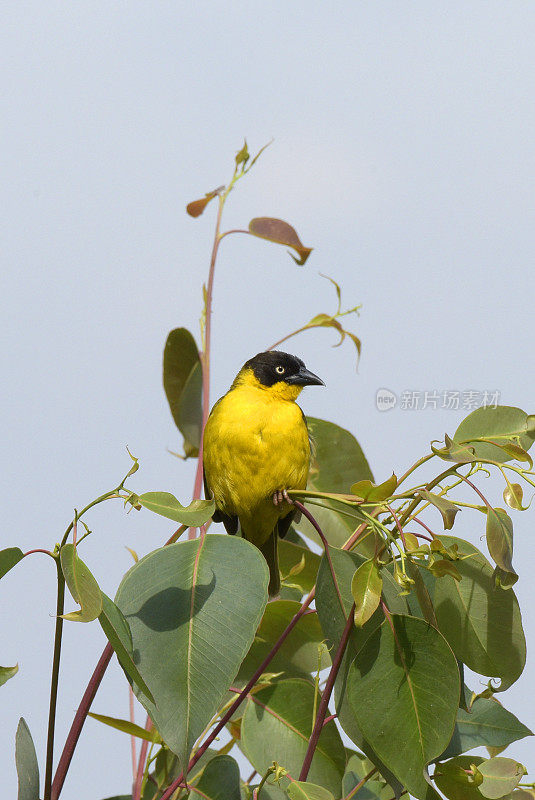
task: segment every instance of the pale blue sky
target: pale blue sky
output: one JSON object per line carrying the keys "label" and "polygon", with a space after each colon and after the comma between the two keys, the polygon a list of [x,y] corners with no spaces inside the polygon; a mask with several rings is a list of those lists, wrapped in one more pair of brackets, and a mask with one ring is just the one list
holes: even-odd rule
{"label": "pale blue sky", "polygon": [[[435,439],[454,431],[465,412],[444,409],[376,411],[375,390],[499,390],[502,402],[534,412],[535,389],[528,344],[532,342],[535,144],[535,8],[531,2],[361,2],[357,3],[79,2],[20,2],[2,8],[0,30],[0,106],[3,123],[2,163],[3,439],[3,546],[54,546],[76,508],[116,484],[128,467],[127,444],[143,465],[131,483],[137,490],[166,489],[187,500],[194,469],[167,454],[180,446],[161,386],[161,353],[169,329],[184,324],[197,335],[201,284],[207,273],[214,211],[195,221],[185,216],[184,205],[230,178],[234,153],[246,135],[253,150],[275,137],[275,142],[229,201],[224,227],[243,227],[254,215],[280,216],[295,225],[304,243],[316,248],[304,269],[295,266],[283,249],[241,236],[223,242],[215,282],[213,399],[223,393],[242,362],[318,312],[333,310],[334,298],[319,271],[341,282],[345,305],[363,304],[361,318],[351,323],[364,342],[358,375],[349,343],[333,351],[330,331],[306,332],[290,346],[328,386],[302,395],[304,411],[341,423],[357,435],[379,480],[405,469]],[[4,616],[1,664],[20,663],[20,674],[2,688],[1,774],[6,798],[15,794],[14,733],[21,713],[30,725],[43,766],[55,590],[54,568],[41,555],[23,561],[0,585]],[[94,533],[86,543],[84,556],[104,589],[112,595],[131,561],[125,544],[145,554],[169,536],[169,525],[145,512],[126,517],[120,505],[108,504],[87,518]],[[130,762],[128,739],[89,720],[64,790],[65,799],[94,800],[129,790]],[[57,738],[59,749],[105,639],[97,625],[66,624]],[[514,515],[519,594],[529,642],[533,642],[533,511]],[[119,717],[127,714],[127,693],[118,666],[112,665],[93,708]],[[535,727],[532,656],[525,674],[502,699],[528,726]],[[476,543],[483,532],[481,520],[464,511],[455,530]],[[524,739],[508,752],[533,766],[533,742]],[[501,502],[499,481],[488,494]]]}

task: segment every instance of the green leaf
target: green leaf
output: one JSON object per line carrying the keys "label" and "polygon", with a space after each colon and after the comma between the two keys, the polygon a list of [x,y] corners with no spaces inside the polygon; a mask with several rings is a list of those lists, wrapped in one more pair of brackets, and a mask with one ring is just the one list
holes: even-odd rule
{"label": "green leaf", "polygon": [[433,777],[439,790],[450,800],[481,800],[482,796],[477,787],[470,780],[466,771],[471,769],[473,765],[477,766],[485,760],[479,756],[472,755],[470,756],[460,756],[437,766]]}
{"label": "green leaf", "polygon": [[518,580],[518,576],[515,571],[512,564],[513,546],[513,525],[511,519],[504,510],[499,508],[494,509],[488,508],[487,513],[486,538],[489,551],[491,556],[499,568],[510,575],[508,586],[512,586]]}
{"label": "green leaf", "polygon": [[245,165],[250,157],[249,153],[246,139],[244,139],[244,143],[242,148],[237,153],[235,157],[235,161],[237,168],[241,164]]}
{"label": "green leaf", "polygon": [[297,257],[290,253],[291,256],[298,265],[304,265],[310,254],[313,248],[307,248],[301,242],[294,228],[284,221],[276,218],[264,217],[259,217],[251,220],[249,224],[249,232],[253,235],[266,240],[291,247],[298,254]]}
{"label": "green leaf", "polygon": [[167,492],[153,491],[139,496],[138,501],[142,506],[153,512],[179,523],[194,527],[205,524],[213,515],[215,508],[215,504],[213,500],[202,500],[198,499],[194,500],[187,506],[182,506],[180,502],[171,494]]}
{"label": "green leaf", "polygon": [[[318,650],[324,638],[322,629],[316,614],[305,614],[297,623],[268,667],[270,673],[282,673],[287,677],[301,677],[310,680],[310,673],[318,669]],[[240,686],[245,685],[266,656],[301,606],[300,602],[285,600],[277,600],[268,603],[251,648],[241,666],[234,684]],[[326,651],[322,647],[321,669],[330,666],[330,659]]]}
{"label": "green leaf", "polygon": [[130,626],[133,650],[140,673],[150,687],[156,703],[150,703],[143,695],[137,694],[168,747],[180,757],[182,767],[186,766],[194,743],[217,710],[252,642],[267,601],[268,570],[266,562],[256,547],[242,538],[212,534],[200,539],[177,543],[158,549],[143,558],[129,570],[118,589],[116,602]]}
{"label": "green leaf", "polygon": [[69,589],[74,600],[81,606],[80,610],[61,615],[66,620],[82,622],[89,622],[97,618],[102,610],[102,601],[101,592],[97,582],[86,565],[79,557],[73,544],[68,543],[61,548],[60,556],[62,571]]}
{"label": "green leaf", "polygon": [[387,766],[415,797],[424,799],[428,796],[429,786],[423,775],[425,766],[443,752],[451,737],[455,722],[460,690],[459,670],[454,656],[446,641],[436,629],[421,619],[399,615],[392,615],[393,631],[387,619],[370,637],[358,653],[349,671],[348,680],[349,699],[359,727],[364,736]]}
{"label": "green leaf", "polygon": [[0,579],[20,561],[24,556],[19,547],[12,547],[11,548],[7,548],[0,551]]}
{"label": "green leaf", "polygon": [[424,489],[417,492],[422,498],[436,507],[441,513],[443,520],[444,529],[448,530],[453,527],[456,515],[460,509],[455,503],[443,497],[434,494]]}
{"label": "green leaf", "polygon": [[354,615],[355,625],[362,627],[371,617],[375,612],[381,599],[383,580],[380,571],[373,560],[369,560],[356,569],[352,581],[351,590],[355,603],[355,610]]}
{"label": "green leaf", "polygon": [[334,795],[329,791],[321,786],[308,782],[304,782],[296,780],[292,780],[285,791],[290,800],[334,800]]}
{"label": "green leaf", "polygon": [[[292,774],[299,774],[312,730],[314,699],[315,690],[313,684],[299,679],[287,679],[262,688],[248,698],[242,722],[242,743],[245,755],[262,776],[275,760]],[[320,784],[338,797],[345,764],[345,751],[335,724],[332,720],[323,727],[313,759],[309,775],[311,782]]]}
{"label": "green leaf", "polygon": [[[185,457],[197,456],[200,444],[202,425],[202,369],[197,345],[194,338],[186,328],[176,328],[169,333],[165,346],[163,358],[163,384],[173,419],[184,438]],[[205,205],[216,194],[212,193]]]}
{"label": "green leaf", "polygon": [[511,759],[498,756],[484,761],[478,765],[478,771],[483,777],[483,781],[478,787],[481,794],[489,800],[497,800],[505,795],[514,789],[522,778],[527,772],[526,768],[521,764]]}
{"label": "green leaf", "polygon": [[[348,493],[353,482],[363,479],[373,480],[373,475],[359,443],[350,432],[329,421],[308,417],[307,422],[310,435],[313,442],[313,455],[307,488],[323,492]],[[341,546],[349,537],[362,518],[339,515],[334,511],[314,505],[313,514],[332,545]],[[317,535],[308,521],[303,517],[296,526],[314,540],[319,541]],[[333,509],[337,507],[335,503],[324,503]],[[372,546],[370,556],[374,554]]]}
{"label": "green leaf", "polygon": [[523,490],[521,485],[517,483],[510,483],[508,482],[503,492],[504,501],[506,502],[508,506],[516,510],[527,510],[527,505],[525,508],[522,504],[523,496]]}
{"label": "green leaf", "polygon": [[533,735],[531,731],[524,725],[510,712],[495,700],[479,697],[474,702],[468,712],[460,708],[457,712],[457,720],[452,738],[441,758],[449,758],[466,752],[480,746],[493,747],[501,747],[528,736]]}
{"label": "green leaf", "polygon": [[113,647],[119,661],[129,680],[137,686],[151,702],[155,702],[152,694],[141,676],[133,659],[132,642],[130,629],[120,610],[110,598],[102,592],[102,611],[98,618],[105,635]]}
{"label": "green leaf", "polygon": [[[312,551],[307,547],[291,542],[287,537],[279,540],[278,546],[279,564],[279,568],[282,575],[288,578],[288,581],[293,584],[297,584],[302,590],[301,594],[310,591],[316,582],[317,573],[320,561],[320,556]],[[294,572],[291,570],[299,570]]]}
{"label": "green leaf", "polygon": [[39,768],[33,740],[25,719],[21,717],[17,728],[15,744],[15,759],[18,778],[18,793],[17,800],[39,800]]}
{"label": "green leaf", "polygon": [[153,728],[149,731],[130,721],[116,718],[91,712],[88,712],[88,716],[108,726],[135,737],[140,738],[153,743],[161,743],[162,740],[157,731]]}
{"label": "green leaf", "polygon": [[[519,445],[525,451],[529,450],[535,439],[535,415],[528,416],[523,410],[514,407],[502,406],[494,407],[482,407],[477,409],[462,421],[455,433],[453,438],[456,443],[474,448],[476,459],[493,460],[502,463],[518,457],[507,451],[507,445],[512,444]],[[501,443],[506,449],[487,441],[489,439]]]}
{"label": "green leaf", "polygon": [[371,503],[375,502],[379,502],[388,498],[393,494],[397,486],[397,478],[394,473],[390,478],[378,485],[369,480],[361,480],[351,486],[351,493],[356,495],[366,501]]}
{"label": "green leaf", "polygon": [[458,659],[475,672],[483,675],[502,679],[500,692],[515,682],[523,671],[526,655],[526,648],[519,606],[513,590],[505,592],[496,586],[492,568],[481,552],[470,543],[455,537],[443,535],[441,539],[446,545],[457,543],[460,555],[470,555],[454,562],[463,579],[459,582],[448,576],[443,577],[434,583],[434,605],[439,628],[450,644]]}
{"label": "green leaf", "polygon": [[0,686],[6,683],[10,679],[17,673],[19,669],[18,664],[14,665],[16,666],[10,667],[0,667]]}
{"label": "green leaf", "polygon": [[237,762],[230,755],[221,755],[214,758],[207,764],[200,779],[196,785],[191,787],[190,798],[196,798],[200,797],[204,800],[240,800],[240,774]]}
{"label": "green leaf", "polygon": [[[364,563],[364,558],[356,552],[349,552],[329,547],[329,553],[335,577],[334,581],[328,560],[324,554],[320,564],[316,589],[316,609],[330,652],[336,651],[348,616],[351,612],[353,601],[351,586],[355,569]],[[336,711],[341,727],[359,749],[363,750],[378,768],[397,793],[399,786],[390,771],[386,769],[369,743],[364,738],[356,722],[347,697],[347,675],[351,661],[368,638],[384,619],[383,610],[379,607],[373,616],[360,628],[352,627],[347,648],[341,663],[334,689]],[[399,596],[398,588],[391,574],[386,569],[383,573],[383,590],[389,609],[406,614],[408,610],[405,598]]]}

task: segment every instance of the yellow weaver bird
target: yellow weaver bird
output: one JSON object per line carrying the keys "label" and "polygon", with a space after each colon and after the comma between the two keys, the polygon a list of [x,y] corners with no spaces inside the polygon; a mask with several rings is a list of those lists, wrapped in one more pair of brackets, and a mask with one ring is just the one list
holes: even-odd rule
{"label": "yellow weaver bird", "polygon": [[278,562],[278,537],[286,534],[296,513],[286,494],[288,489],[305,489],[307,484],[311,452],[306,419],[296,400],[305,385],[325,385],[320,378],[308,370],[302,360],[292,355],[277,350],[258,354],[245,363],[226,394],[216,402],[206,423],[203,445],[204,476],[206,496],[214,499],[217,507],[212,520],[224,523],[227,533],[236,534],[240,525],[242,536],[259,548],[267,561],[270,571],[269,595],[273,596],[279,593],[280,581]]}

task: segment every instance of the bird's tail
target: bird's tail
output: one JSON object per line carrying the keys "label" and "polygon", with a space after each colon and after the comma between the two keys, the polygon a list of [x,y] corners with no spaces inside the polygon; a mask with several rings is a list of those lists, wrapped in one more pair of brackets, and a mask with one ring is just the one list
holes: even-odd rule
{"label": "bird's tail", "polygon": [[270,577],[268,590],[270,598],[278,595],[280,591],[280,576],[278,560],[278,531],[276,526],[272,533],[259,549],[262,553],[269,567]]}

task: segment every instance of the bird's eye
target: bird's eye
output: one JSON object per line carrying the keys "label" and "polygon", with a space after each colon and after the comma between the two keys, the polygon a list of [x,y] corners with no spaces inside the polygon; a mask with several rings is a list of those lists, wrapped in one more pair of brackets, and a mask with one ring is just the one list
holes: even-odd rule
{"label": "bird's eye", "polygon": [[279,365],[275,367],[275,371],[279,374],[284,374],[285,370],[285,369],[283,366]]}

